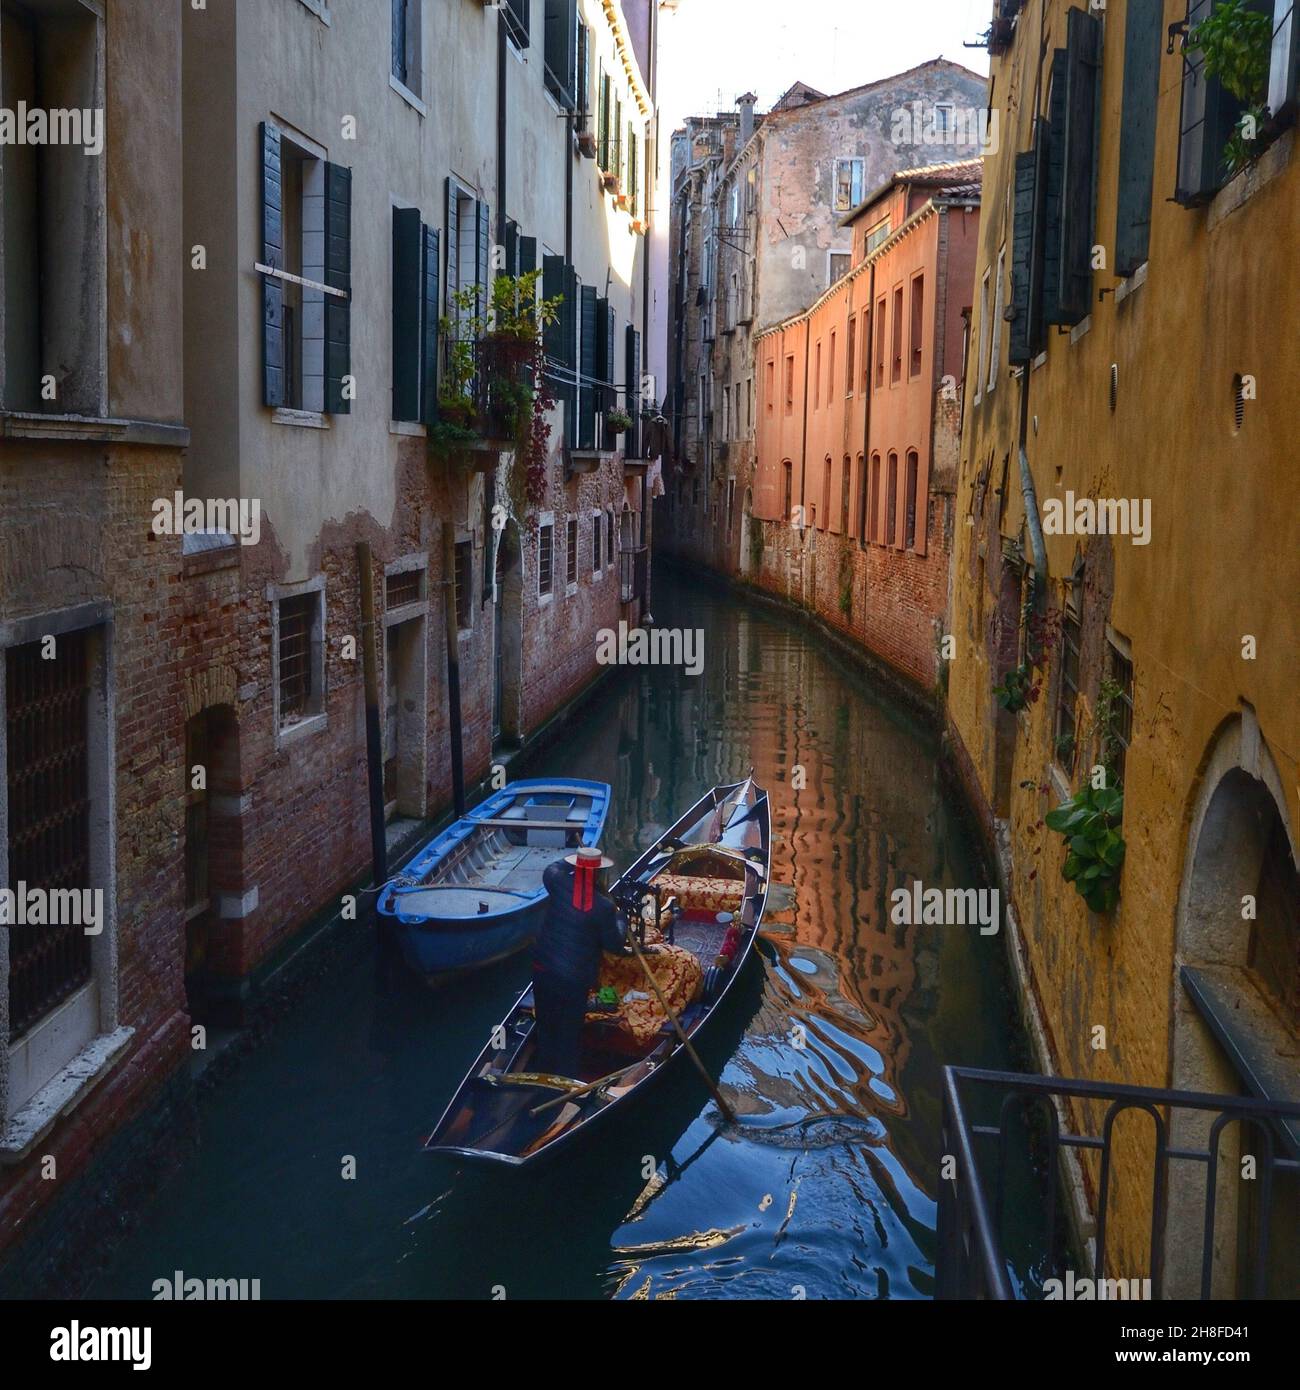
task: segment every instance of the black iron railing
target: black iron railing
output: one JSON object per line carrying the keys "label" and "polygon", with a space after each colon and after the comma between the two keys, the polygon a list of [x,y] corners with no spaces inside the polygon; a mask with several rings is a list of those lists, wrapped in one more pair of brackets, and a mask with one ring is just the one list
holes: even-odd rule
{"label": "black iron railing", "polygon": [[642,598],[646,591],[646,581],[648,565],[648,549],[644,545],[620,550],[619,554],[620,570],[620,601],[626,603]]}
{"label": "black iron railing", "polygon": [[489,441],[513,441],[531,410],[535,384],[531,356],[531,345],[505,334],[490,335],[471,341],[449,336],[443,339],[444,365],[442,376],[444,388],[439,400],[439,415],[444,421],[467,428]]}
{"label": "black iron railing", "polygon": [[[1175,1225],[1200,1224],[1200,1298],[1210,1298],[1215,1279],[1216,1227],[1224,1174],[1220,1140],[1227,1124],[1248,1123],[1256,1136],[1253,1210],[1247,1214],[1252,1238],[1238,1245],[1250,1252],[1238,1269],[1248,1297],[1265,1297],[1271,1233],[1279,1180],[1300,1182],[1300,1104],[953,1067],[944,1067],[942,1152],[955,1168],[940,1180],[936,1297],[1010,1299],[1021,1296],[1009,1274],[1003,1235],[1008,1173],[1013,1160],[1012,1138],[1037,1126],[1040,1163],[1046,1178],[1043,1212],[1049,1275],[1059,1278],[1065,1241],[1058,1194],[1062,1153],[1095,1154],[1095,1192],[1091,1200],[1095,1232],[1090,1279],[1109,1279],[1108,1227],[1117,1172],[1114,1138],[1117,1119],[1128,1110],[1150,1116],[1155,1134],[1150,1173],[1122,1175],[1130,1191],[1145,1180],[1151,1195],[1149,1266],[1145,1273],[1153,1299],[1166,1296],[1166,1234]],[[1205,1174],[1190,1202],[1186,1184],[1179,1184],[1180,1200],[1170,1202],[1173,1165],[1200,1165]],[[1062,1127],[1062,1115],[1089,1110],[1105,1106],[1094,1134]],[[1194,1141],[1172,1138],[1178,1119],[1199,1116],[1209,1123],[1208,1135]]]}

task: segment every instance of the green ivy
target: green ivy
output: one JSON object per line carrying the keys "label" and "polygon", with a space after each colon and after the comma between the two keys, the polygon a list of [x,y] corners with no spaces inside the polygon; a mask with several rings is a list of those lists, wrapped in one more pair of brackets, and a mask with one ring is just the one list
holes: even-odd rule
{"label": "green ivy", "polygon": [[1096,788],[1088,785],[1047,815],[1045,821],[1047,827],[1065,837],[1068,849],[1061,876],[1072,884],[1091,910],[1100,913],[1110,913],[1118,902],[1120,876],[1126,852],[1125,842],[1119,831],[1123,810],[1123,792],[1115,787]]}
{"label": "green ivy", "polygon": [[1034,684],[1032,670],[1029,666],[1023,664],[1008,671],[1000,684],[994,686],[992,692],[1001,707],[1011,712],[1019,712],[1038,697],[1039,687]]}

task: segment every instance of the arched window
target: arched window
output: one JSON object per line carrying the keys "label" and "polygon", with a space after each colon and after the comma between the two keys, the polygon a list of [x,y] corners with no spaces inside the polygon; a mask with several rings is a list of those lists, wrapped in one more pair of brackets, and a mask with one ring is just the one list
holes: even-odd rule
{"label": "arched window", "polygon": [[906,457],[904,549],[914,549],[916,536],[917,514],[918,455],[916,450],[908,450]]}
{"label": "arched window", "polygon": [[843,460],[841,491],[840,529],[842,534],[847,537],[850,533],[850,498],[852,467],[852,462],[849,455],[845,454]]}
{"label": "arched window", "polygon": [[792,490],[793,469],[791,460],[787,459],[783,461],[783,505],[782,520],[788,526],[792,520],[793,495]]}
{"label": "arched window", "polygon": [[873,541],[880,541],[880,482],[881,458],[877,451],[872,455],[869,481],[865,503],[865,509],[867,518],[864,538]]}
{"label": "arched window", "polygon": [[821,505],[822,528],[827,529],[829,525],[832,484],[832,472],[833,466],[831,457],[827,455],[824,460],[823,483]]}
{"label": "arched window", "polygon": [[887,492],[886,521],[884,543],[891,546],[896,545],[897,529],[898,471],[898,458],[896,452],[890,450],[887,461]]}

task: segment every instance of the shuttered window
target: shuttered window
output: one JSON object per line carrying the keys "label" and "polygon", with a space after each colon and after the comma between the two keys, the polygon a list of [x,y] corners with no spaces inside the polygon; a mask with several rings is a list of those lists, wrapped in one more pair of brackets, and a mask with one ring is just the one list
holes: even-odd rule
{"label": "shuttered window", "polygon": [[421,359],[423,230],[419,210],[411,208],[394,208],[392,214],[392,399],[391,419],[401,421],[417,421],[421,415]]}
{"label": "shuttered window", "polygon": [[[283,217],[280,131],[272,122],[264,121],[260,126],[262,176],[261,180],[262,264],[272,268],[283,268]],[[283,407],[286,402],[283,290],[281,281],[273,276],[263,275],[262,291],[263,309],[262,345],[263,371],[263,404],[273,408]]]}
{"label": "shuttered window", "polygon": [[440,285],[441,260],[439,231],[425,226],[422,230],[422,286],[423,290],[421,352],[421,419],[426,425],[433,424],[437,418],[439,343],[441,306]]}
{"label": "shuttered window", "polygon": [[345,390],[351,367],[350,358],[351,256],[351,209],[352,189],[350,168],[327,162],[325,166],[325,265],[324,283],[331,288],[343,291],[345,296],[329,295],[324,296],[325,350],[325,411],[332,413],[350,413],[350,400]]}
{"label": "shuttered window", "polygon": [[1033,148],[1016,155],[1010,328],[1008,359],[1014,365],[1023,365],[1031,361],[1043,348],[1042,286],[1050,130],[1049,124],[1040,117],[1035,123],[1035,138]]}
{"label": "shuttered window", "polygon": [[1081,9],[1071,8],[1067,13],[1066,78],[1060,228],[1060,290],[1058,323],[1075,325],[1090,313],[1092,296],[1092,249],[1094,238],[1096,147],[1095,116],[1100,63],[1100,21]]}
{"label": "shuttered window", "polygon": [[1128,0],[1126,19],[1114,268],[1116,275],[1128,276],[1146,261],[1149,248],[1158,90],[1163,37],[1163,0]]}
{"label": "shuttered window", "polygon": [[598,370],[597,347],[598,298],[595,286],[583,286],[580,291],[580,347],[581,379],[578,389],[578,448],[590,451],[596,447],[596,416],[597,402],[594,381]]}
{"label": "shuttered window", "polygon": [[509,38],[520,48],[528,48],[530,41],[530,12],[531,0],[505,0],[504,15]]}
{"label": "shuttered window", "polygon": [[1064,149],[1067,77],[1067,54],[1065,49],[1057,49],[1053,55],[1049,88],[1047,135],[1047,182],[1044,221],[1043,284],[1042,316],[1044,325],[1064,323],[1060,308],[1061,280],[1061,258],[1062,193],[1064,182]]}
{"label": "shuttered window", "polygon": [[544,30],[544,63],[546,88],[566,110],[575,109],[577,0],[545,0]]}
{"label": "shuttered window", "polygon": [[642,431],[640,385],[642,372],[641,345],[641,333],[630,323],[625,332],[626,374],[626,389],[627,411],[632,420],[632,425],[626,433],[624,444],[625,455],[629,458],[642,458],[641,429]]}

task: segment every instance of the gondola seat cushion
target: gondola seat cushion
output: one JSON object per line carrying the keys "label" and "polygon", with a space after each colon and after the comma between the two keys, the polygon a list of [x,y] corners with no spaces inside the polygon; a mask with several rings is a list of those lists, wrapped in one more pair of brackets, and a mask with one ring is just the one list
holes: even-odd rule
{"label": "gondola seat cushion", "polygon": [[705,912],[713,913],[727,911],[738,913],[744,900],[744,880],[669,874],[663,874],[653,881],[661,891],[661,901],[666,902],[670,896],[676,896],[682,911]]}
{"label": "gondola seat cushion", "polygon": [[[602,955],[599,986],[613,988],[621,1001],[617,1013],[591,1012],[586,1015],[589,1022],[614,1022],[619,1030],[638,1044],[645,1045],[661,1032],[668,1020],[636,957],[607,954]],[[683,947],[660,945],[644,958],[673,1012],[678,1015],[699,996],[703,979],[703,969],[697,957]],[[649,998],[624,1000],[628,993],[644,993]]]}

